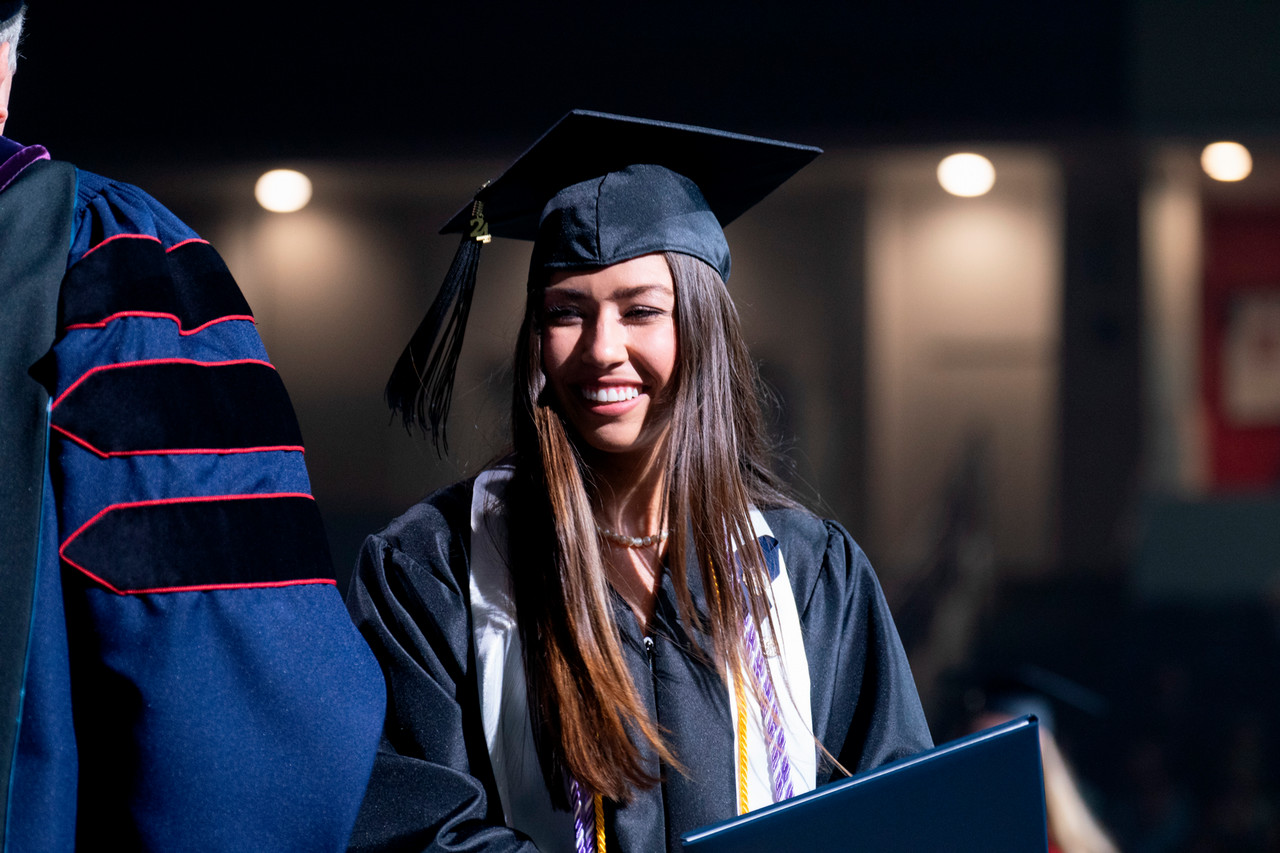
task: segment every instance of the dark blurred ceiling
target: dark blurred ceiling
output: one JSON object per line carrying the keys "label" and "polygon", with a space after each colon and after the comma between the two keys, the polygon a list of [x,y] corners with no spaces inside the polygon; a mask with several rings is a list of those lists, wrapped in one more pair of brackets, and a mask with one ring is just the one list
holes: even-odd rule
{"label": "dark blurred ceiling", "polygon": [[527,140],[569,108],[584,107],[723,126],[747,132],[875,139],[936,132],[1025,135],[1061,125],[1106,125],[1123,115],[1125,92],[1123,5],[1113,2],[1035,3],[994,0],[964,4],[928,2],[885,4],[818,2],[763,4],[658,0],[650,3],[343,3],[265,2],[224,7],[146,0],[121,4],[72,0],[32,0],[9,132],[18,139],[39,139],[72,159],[92,153],[114,159],[155,154],[211,158],[392,154],[492,145],[510,136]]}
{"label": "dark blurred ceiling", "polygon": [[[304,3],[292,0],[223,6],[142,0],[121,4],[75,0],[33,0],[8,132],[20,140],[40,140],[65,159],[104,161],[264,159],[307,156],[397,156],[465,151],[510,156],[569,108],[584,107],[791,137],[819,144],[970,138],[1024,139],[1119,130],[1145,114],[1132,106],[1137,81],[1146,100],[1179,106],[1177,80],[1202,81],[1207,72],[1194,50],[1204,32],[1213,33],[1212,52],[1234,58],[1245,76],[1277,78],[1275,6],[1254,0],[1128,0],[855,3],[823,1],[757,4],[722,0],[634,3]],[[1266,92],[1233,101],[1246,122],[1275,102]],[[1202,25],[1210,9],[1217,29]]]}

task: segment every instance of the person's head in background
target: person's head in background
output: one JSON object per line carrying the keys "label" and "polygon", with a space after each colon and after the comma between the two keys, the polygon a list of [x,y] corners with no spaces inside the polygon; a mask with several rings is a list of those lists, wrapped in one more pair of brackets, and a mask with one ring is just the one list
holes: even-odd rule
{"label": "person's head in background", "polygon": [[13,0],[0,0],[0,135],[4,134],[4,129],[8,116],[8,108],[13,78],[17,70],[18,48],[21,37],[25,16],[25,3]]}
{"label": "person's head in background", "polygon": [[1063,677],[1034,666],[1024,666],[1010,673],[989,679],[967,699],[971,714],[969,729],[976,732],[1030,714],[1037,718],[1039,726],[1050,853],[1117,853],[1118,849],[1095,817],[1082,795],[1074,774],[1054,735],[1056,724],[1054,702],[1061,702],[1087,710],[1105,708],[1105,701],[1091,691]]}

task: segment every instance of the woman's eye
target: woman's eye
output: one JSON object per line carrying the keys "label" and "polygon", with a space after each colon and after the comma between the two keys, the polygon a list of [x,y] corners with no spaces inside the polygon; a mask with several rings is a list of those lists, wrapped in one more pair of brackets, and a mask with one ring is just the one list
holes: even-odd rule
{"label": "woman's eye", "polygon": [[544,307],[544,318],[545,322],[553,324],[559,324],[576,321],[581,318],[581,313],[577,308],[572,306],[557,305]]}
{"label": "woman's eye", "polygon": [[633,306],[626,311],[624,315],[626,318],[636,320],[643,320],[655,318],[661,316],[664,312],[659,308],[648,306]]}

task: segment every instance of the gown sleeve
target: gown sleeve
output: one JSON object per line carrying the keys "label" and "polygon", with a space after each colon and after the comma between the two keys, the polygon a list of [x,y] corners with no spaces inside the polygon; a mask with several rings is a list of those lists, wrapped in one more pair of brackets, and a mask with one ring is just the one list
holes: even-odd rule
{"label": "gown sleeve", "polygon": [[348,610],[382,666],[388,693],[386,721],[371,778],[349,847],[354,850],[483,851],[535,851],[532,841],[504,825],[482,728],[470,630],[468,569],[470,488],[465,482],[432,496],[365,543],[348,596]]}
{"label": "gown sleeve", "polygon": [[[779,532],[792,577],[810,669],[814,731],[824,746],[850,773],[858,773],[930,748],[933,744],[909,665],[881,587],[864,552],[840,524],[789,511],[780,522],[771,522]],[[844,775],[819,755],[819,784],[834,781]]]}
{"label": "gown sleeve", "polygon": [[217,252],[160,204],[137,188],[74,169],[76,188],[63,275],[57,288],[57,330],[50,348],[28,372],[48,389],[47,439],[41,515],[32,624],[10,788],[7,851],[112,847],[130,850],[342,850],[357,815],[383,718],[383,688],[377,664],[351,623],[335,584],[324,528],[311,491],[301,438],[288,395],[259,338],[248,306]]}

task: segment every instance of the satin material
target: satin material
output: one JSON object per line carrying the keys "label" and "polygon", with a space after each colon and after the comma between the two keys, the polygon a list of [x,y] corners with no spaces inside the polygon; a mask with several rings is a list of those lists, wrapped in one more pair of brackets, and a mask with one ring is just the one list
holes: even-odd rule
{"label": "satin material", "polygon": [[654,252],[679,252],[705,261],[727,282],[730,272],[730,252],[720,224],[694,181],[660,165],[634,165],[567,187],[554,196],[543,211],[531,259],[530,283],[546,280],[540,271],[602,267]]}
{"label": "satin material", "polygon": [[[471,511],[472,559],[469,590],[478,684],[485,736],[505,823],[530,835],[543,853],[572,853],[576,846],[572,813],[554,809],[545,785],[530,722],[522,650],[508,573],[505,496],[512,469],[500,467],[483,472],[474,483]],[[798,616],[785,563],[776,548],[771,548],[769,593],[773,620],[764,620],[766,662],[777,693],[794,776],[794,794],[813,790],[816,770],[809,700],[809,676]],[[748,692],[747,727],[747,784],[750,809],[774,803],[766,741],[759,708]],[[763,514],[752,510],[751,519],[755,534],[770,545],[777,543]],[[735,737],[729,767],[734,776],[736,790],[739,745]],[[727,693],[730,720],[737,720],[734,693]],[[766,633],[770,624],[778,627],[777,639]],[[654,679],[645,678],[640,684],[642,694]],[[704,600],[694,603],[704,610]],[[620,617],[631,622],[629,613]]]}
{"label": "satin material", "polygon": [[[389,698],[383,741],[352,840],[352,850],[533,851],[530,837],[506,826],[484,732],[470,599],[472,482],[463,482],[430,496],[365,543],[348,599],[351,614],[384,668]],[[882,594],[866,557],[841,526],[796,509],[763,511],[785,559],[808,661],[813,731],[824,746],[852,771],[866,770],[930,747],[931,741],[907,662]],[[655,640],[651,660],[635,621],[620,596],[613,598],[624,656],[648,711],[663,729],[688,775],[660,766],[655,755],[646,756],[650,769],[664,780],[623,806],[606,801],[604,809],[610,853],[679,851],[681,833],[735,815],[733,716],[723,678],[693,649],[710,647],[707,637],[679,626],[669,573],[663,573],[650,632]],[[825,783],[838,773],[817,755],[818,779]],[[696,572],[689,582],[695,602],[706,600]]]}

